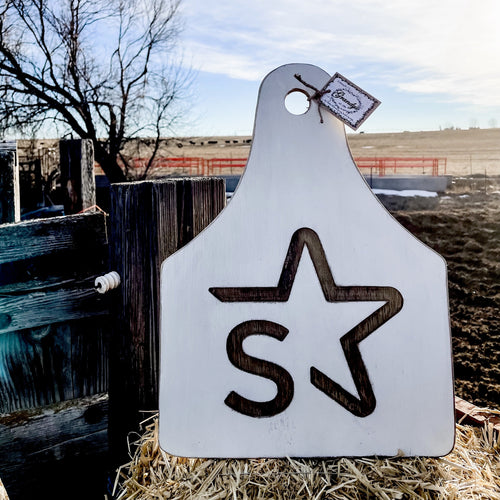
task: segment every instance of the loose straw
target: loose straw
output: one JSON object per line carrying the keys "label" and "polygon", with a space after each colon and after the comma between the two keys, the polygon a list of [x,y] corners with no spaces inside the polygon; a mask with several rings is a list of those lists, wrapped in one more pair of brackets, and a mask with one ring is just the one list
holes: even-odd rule
{"label": "loose straw", "polygon": [[122,466],[118,471],[115,484],[115,493],[118,499],[135,499],[139,500],[168,499],[176,500],[187,499],[289,499],[360,500],[370,498],[390,500],[397,499],[432,499],[441,498],[461,500],[468,499],[500,500],[500,435],[490,426],[478,428],[457,424],[457,439],[453,452],[443,458],[391,458],[379,459],[371,458],[349,459],[252,459],[246,460],[224,459],[185,459],[172,456],[160,449],[158,442],[158,420],[154,415],[147,424],[145,432],[136,443],[136,451],[130,463]]}

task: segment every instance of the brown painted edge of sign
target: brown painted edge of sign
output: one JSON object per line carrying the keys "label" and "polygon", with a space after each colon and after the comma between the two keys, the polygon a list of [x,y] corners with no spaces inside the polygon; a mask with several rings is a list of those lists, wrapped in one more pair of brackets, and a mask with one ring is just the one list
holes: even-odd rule
{"label": "brown painted edge of sign", "polygon": [[[309,228],[300,228],[292,236],[277,287],[210,287],[209,292],[222,302],[286,302],[289,298],[304,248],[307,246],[325,298],[328,302],[381,301],[386,303],[341,337],[340,341],[359,396],[358,398],[347,391],[313,366],[310,370],[311,383],[316,387],[356,416],[365,418],[375,410],[376,400],[366,367],[359,350],[359,343],[400,311],[403,305],[403,297],[396,288],[381,286],[336,286],[334,279],[319,237],[315,231]],[[231,350],[230,339],[234,331],[245,324],[247,335],[258,333],[259,320],[251,320],[235,327],[228,337],[228,355],[235,366],[242,368],[231,359],[237,351],[244,354],[242,348]],[[266,330],[267,326],[262,324],[261,333],[274,335]],[[251,373],[257,374],[254,369]]]}

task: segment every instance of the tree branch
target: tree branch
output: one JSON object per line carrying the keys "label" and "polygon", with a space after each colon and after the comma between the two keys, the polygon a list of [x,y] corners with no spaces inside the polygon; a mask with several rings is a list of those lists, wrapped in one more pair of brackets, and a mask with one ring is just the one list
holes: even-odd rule
{"label": "tree branch", "polygon": [[32,124],[55,123],[63,124],[77,136],[93,139],[96,158],[112,181],[121,181],[126,178],[119,164],[120,156],[124,158],[122,164],[127,165],[123,149],[132,137],[152,130],[155,140],[145,174],[151,169],[159,147],[159,140],[175,116],[175,107],[178,96],[175,77],[172,85],[168,78],[166,53],[173,50],[178,32],[177,24],[178,0],[55,0],[4,0],[0,7],[0,123],[5,128],[21,130],[31,120]]}

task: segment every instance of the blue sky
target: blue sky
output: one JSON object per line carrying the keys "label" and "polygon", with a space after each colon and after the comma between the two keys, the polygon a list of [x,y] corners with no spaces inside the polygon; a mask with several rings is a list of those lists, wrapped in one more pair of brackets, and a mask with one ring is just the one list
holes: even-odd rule
{"label": "blue sky", "polygon": [[463,128],[500,126],[500,0],[494,0],[230,0],[183,0],[181,12],[186,26],[179,40],[184,62],[195,70],[195,79],[191,90],[193,98],[189,123],[178,129],[178,135],[248,135],[252,133],[254,113],[259,85],[265,75],[282,64],[299,62],[315,64],[331,74],[339,72],[383,102],[359,129],[368,132],[435,130],[452,126]]}

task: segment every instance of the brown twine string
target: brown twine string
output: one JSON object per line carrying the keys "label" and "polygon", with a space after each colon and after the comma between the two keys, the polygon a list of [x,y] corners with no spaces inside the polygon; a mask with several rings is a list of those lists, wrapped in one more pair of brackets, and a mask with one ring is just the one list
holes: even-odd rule
{"label": "brown twine string", "polygon": [[110,215],[107,213],[101,208],[97,205],[93,205],[80,211],[76,214],[80,214],[85,213],[92,210],[96,210],[102,213],[107,216]]}
{"label": "brown twine string", "polygon": [[76,214],[82,214],[90,211],[95,210],[103,214],[104,216],[104,225],[106,242],[107,245],[109,241],[108,238],[107,217],[110,215],[97,205],[93,205],[80,211]]}
{"label": "brown twine string", "polygon": [[320,100],[322,96],[332,91],[325,88],[319,90],[314,86],[308,83],[303,80],[300,74],[295,74],[294,77],[301,83],[305,86],[313,90],[314,90],[314,94],[308,97],[308,101],[310,102],[313,100],[317,102],[319,117],[320,115],[320,123],[323,123],[323,119],[320,106]]}

